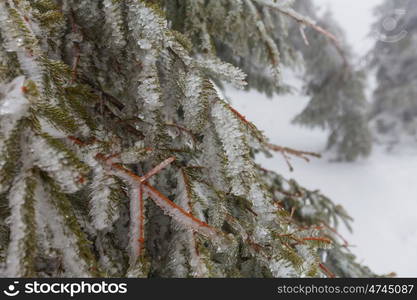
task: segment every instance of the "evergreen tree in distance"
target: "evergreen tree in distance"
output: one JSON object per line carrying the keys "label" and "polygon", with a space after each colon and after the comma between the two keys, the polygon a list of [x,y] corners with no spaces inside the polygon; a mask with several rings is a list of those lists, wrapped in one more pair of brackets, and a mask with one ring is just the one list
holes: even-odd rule
{"label": "evergreen tree in distance", "polygon": [[339,222],[349,224],[350,218],[343,209],[318,192],[306,190],[293,181],[258,166],[254,161],[254,153],[278,151],[286,157],[295,156],[306,159],[313,154],[270,144],[264,134],[219,96],[214,82],[225,81],[244,87],[245,73],[217,56],[216,44],[234,46],[235,57],[259,60],[280,89],[280,59],[292,48],[283,31],[281,44],[277,45],[270,33],[276,27],[268,16],[276,14],[315,26],[292,9],[289,2],[263,0],[175,1],[105,0],[99,1],[5,0],[0,4],[0,275],[11,277],[107,277],[298,277],[371,276],[372,272],[357,263],[336,229]]}
{"label": "evergreen tree in distance", "polygon": [[[313,128],[317,127],[329,131],[327,149],[333,151],[332,156],[338,161],[353,161],[361,157],[367,157],[372,151],[372,138],[368,124],[367,114],[369,109],[364,93],[366,77],[363,71],[356,69],[353,63],[353,57],[344,37],[344,32],[329,13],[319,17],[313,1],[296,0],[293,5],[295,10],[285,12],[265,10],[261,10],[265,24],[265,29],[277,46],[279,56],[272,58],[271,62],[279,60],[281,66],[291,69],[296,69],[296,73],[301,73],[303,85],[303,91],[310,100],[307,106],[294,119],[295,124]],[[219,57],[241,68],[247,76],[247,89],[255,89],[271,97],[275,94],[279,94],[291,92],[291,86],[284,84],[286,78],[277,86],[275,77],[270,76],[270,72],[265,72],[265,64],[270,59],[268,50],[249,42],[243,37],[238,34],[234,34],[231,39],[226,41],[218,37],[218,32],[224,32],[220,27],[221,22],[216,22],[217,26],[208,27],[214,32],[213,37],[216,50]],[[332,34],[323,34],[321,28],[332,28]],[[293,17],[289,18],[285,14],[291,13]],[[182,19],[179,26],[185,24]],[[224,17],[220,12],[214,12]],[[317,24],[313,20],[320,20]],[[306,22],[313,26],[308,26]]]}
{"label": "evergreen tree in distance", "polygon": [[377,18],[372,31],[377,41],[369,54],[371,67],[376,70],[376,88],[374,92],[372,108],[370,114],[371,123],[378,135],[378,140],[391,146],[411,141],[414,145],[417,138],[417,54],[415,50],[417,46],[417,8],[414,1],[384,1],[375,11]]}
{"label": "evergreen tree in distance", "polygon": [[[301,52],[305,62],[304,66],[305,72],[304,76],[305,92],[311,99],[305,109],[294,119],[294,123],[309,127],[317,127],[328,130],[330,134],[328,139],[327,148],[335,151],[335,159],[341,161],[353,161],[359,158],[368,156],[372,148],[372,138],[367,119],[368,105],[365,95],[365,85],[366,77],[363,71],[356,69],[352,62],[352,55],[346,43],[343,31],[328,11],[320,20],[319,24],[325,28],[331,28],[333,34],[337,37],[339,44],[326,43],[326,37],[317,32],[311,32],[306,29],[306,37],[303,41],[302,35],[297,34],[298,28],[293,28],[292,36],[297,49]],[[295,4],[296,9],[303,14],[317,20],[316,8],[311,1],[297,0]],[[310,46],[305,46],[306,42]]]}

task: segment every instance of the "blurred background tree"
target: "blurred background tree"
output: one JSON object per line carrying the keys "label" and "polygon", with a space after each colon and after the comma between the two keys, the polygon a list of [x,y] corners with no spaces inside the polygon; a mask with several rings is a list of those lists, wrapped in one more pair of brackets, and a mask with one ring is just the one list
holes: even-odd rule
{"label": "blurred background tree", "polygon": [[372,147],[372,137],[367,120],[368,103],[365,94],[366,82],[367,78],[363,70],[357,70],[350,48],[347,44],[343,30],[333,18],[330,12],[326,12],[320,19],[317,14],[317,9],[312,1],[296,0],[295,9],[305,15],[319,21],[319,25],[325,28],[331,28],[332,34],[336,36],[339,44],[326,43],[326,37],[317,32],[313,32],[309,29],[304,33],[308,42],[306,47],[301,34],[297,34],[300,28],[294,27],[291,35],[297,48],[302,54],[304,61],[304,70],[303,79],[305,84],[304,88],[305,92],[311,99],[306,108],[294,118],[294,123],[310,127],[317,127],[329,130],[329,136],[326,148],[334,150],[336,160],[343,161],[353,161],[361,157],[366,157],[370,154]]}
{"label": "blurred background tree", "polygon": [[417,7],[413,1],[402,0],[398,1],[384,1],[375,11],[377,19],[373,27],[372,33],[377,37],[377,42],[368,55],[370,60],[370,65],[376,72],[376,88],[373,95],[373,101],[370,113],[371,124],[377,135],[379,141],[392,147],[410,142],[415,143],[417,136],[417,55],[415,50],[417,45]]}

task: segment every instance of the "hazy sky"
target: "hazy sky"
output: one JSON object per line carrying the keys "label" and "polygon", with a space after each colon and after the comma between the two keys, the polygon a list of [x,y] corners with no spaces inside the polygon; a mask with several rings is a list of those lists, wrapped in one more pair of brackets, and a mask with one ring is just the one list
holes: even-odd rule
{"label": "hazy sky", "polygon": [[[366,38],[370,31],[370,25],[374,22],[373,13],[373,8],[379,4],[383,0],[313,0],[316,4],[322,7],[331,9],[336,19],[346,32],[348,41],[357,54],[363,54],[372,47],[373,42],[372,38]],[[311,0],[304,0],[307,1]]]}

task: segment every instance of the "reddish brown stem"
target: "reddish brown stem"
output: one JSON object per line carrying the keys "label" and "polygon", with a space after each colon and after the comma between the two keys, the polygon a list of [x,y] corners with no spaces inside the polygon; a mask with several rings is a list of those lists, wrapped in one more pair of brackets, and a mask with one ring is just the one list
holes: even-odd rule
{"label": "reddish brown stem", "polygon": [[341,239],[342,239],[342,240],[344,244],[341,246],[346,247],[350,246],[349,245],[349,242],[335,229],[331,227],[325,223],[323,223],[323,225],[335,234]]}
{"label": "reddish brown stem", "polygon": [[[144,190],[153,200],[159,207],[165,211],[170,211],[177,213],[181,215],[186,219],[190,220],[192,225],[201,233],[210,236],[217,235],[217,231],[206,223],[200,220],[173,202],[161,193],[147,182],[143,181],[143,177],[139,176],[117,163],[110,163],[110,165],[113,168],[117,170],[122,172],[133,180],[142,185]],[[96,158],[108,164],[109,164],[106,158],[103,154],[97,154]]]}
{"label": "reddish brown stem", "polygon": [[146,181],[151,177],[158,173],[167,166],[172,163],[175,159],[175,157],[170,157],[152,169],[142,177],[142,182]]}
{"label": "reddish brown stem", "polygon": [[302,239],[305,241],[318,241],[330,244],[333,242],[330,239],[322,237],[306,237]]}
{"label": "reddish brown stem", "polygon": [[327,277],[331,278],[335,278],[336,277],[335,274],[330,271],[323,263],[319,263],[319,266],[321,270],[325,273]]}

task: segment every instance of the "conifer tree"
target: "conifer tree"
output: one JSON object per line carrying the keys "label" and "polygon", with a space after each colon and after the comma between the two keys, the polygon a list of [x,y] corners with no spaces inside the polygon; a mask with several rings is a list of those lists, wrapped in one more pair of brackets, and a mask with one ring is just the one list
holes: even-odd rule
{"label": "conifer tree", "polygon": [[349,223],[350,219],[344,210],[316,191],[309,191],[277,174],[261,168],[254,162],[254,153],[278,151],[286,157],[292,155],[307,159],[312,154],[270,144],[265,136],[219,94],[215,83],[227,81],[239,86],[245,86],[245,73],[217,56],[216,44],[232,45],[237,57],[259,60],[279,87],[280,48],[285,54],[284,33],[279,47],[270,35],[268,14],[276,13],[287,17],[296,16],[289,3],[264,0],[174,1],[140,0],[64,1],[42,0],[0,0],[0,275],[15,277],[74,277],[93,276],[170,277],[296,277],[371,276],[371,272],[356,262],[335,228],[340,221]]}
{"label": "conifer tree", "polygon": [[[310,127],[316,127],[327,129],[330,133],[327,144],[327,149],[334,149],[336,153],[336,160],[352,161],[362,156],[366,157],[370,154],[372,146],[372,139],[367,120],[368,105],[365,95],[365,84],[366,76],[362,70],[357,70],[353,64],[351,51],[347,45],[343,30],[332,17],[331,13],[327,12],[317,23],[323,27],[332,29],[332,34],[337,37],[338,42],[333,43],[326,43],[326,37],[306,28],[304,35],[296,35],[298,28],[294,28],[291,36],[295,37],[294,43],[301,53],[304,60],[304,72],[305,92],[311,98],[306,108],[294,119],[294,123]],[[298,0],[295,5],[297,10],[303,14],[317,20],[317,14],[313,2]]]}
{"label": "conifer tree", "polygon": [[[303,111],[295,117],[294,123],[309,127],[318,127],[329,131],[327,149],[335,152],[335,159],[341,161],[352,161],[370,154],[372,146],[372,139],[367,120],[368,105],[365,95],[365,84],[366,76],[362,70],[357,70],[353,64],[353,56],[348,46],[342,29],[329,13],[319,18],[316,7],[312,1],[296,0],[293,5],[295,10],[282,7],[278,10],[261,9],[258,12],[265,21],[265,28],[276,45],[279,55],[271,59],[271,63],[279,60],[280,65],[293,69],[298,69],[301,63],[302,70],[301,75],[304,86],[304,92],[311,100]],[[247,89],[255,89],[269,96],[291,92],[291,86],[285,84],[285,80],[278,85],[276,83],[277,76],[271,77],[269,73],[265,72],[264,63],[270,57],[262,53],[269,53],[268,48],[252,47],[253,43],[242,46],[247,40],[235,34],[230,42],[219,39],[217,35],[213,37],[219,57],[241,68],[247,75]],[[332,33],[325,32],[323,28],[332,28]],[[223,31],[218,27],[212,27],[216,32]],[[217,18],[214,24],[223,24]],[[245,55],[239,53],[243,48]],[[316,24],[313,20],[320,20]]]}
{"label": "conifer tree", "polygon": [[415,142],[417,137],[417,67],[416,62],[417,55],[415,50],[417,43],[417,9],[412,1],[385,1],[375,10],[377,19],[373,27],[373,34],[378,39],[369,55],[371,66],[375,68],[377,85],[375,91],[370,117],[374,128],[378,134],[379,140],[392,146],[409,141]]}

